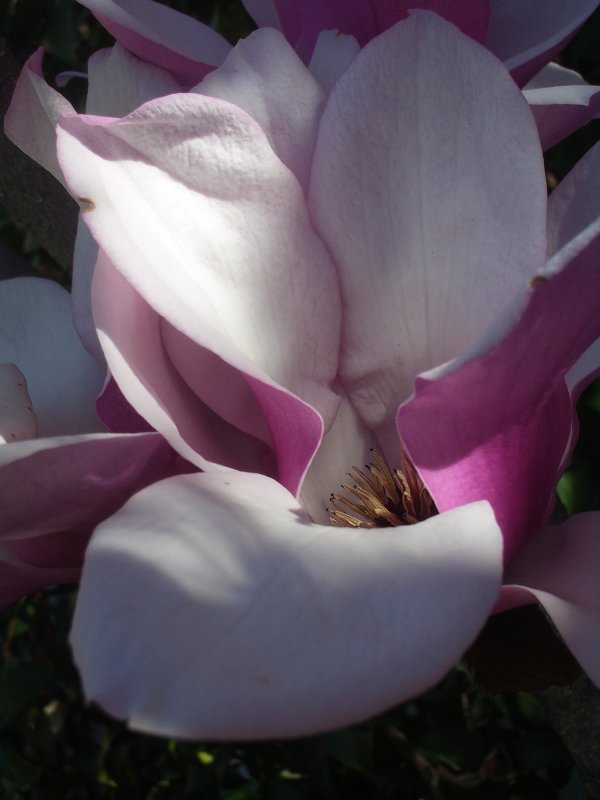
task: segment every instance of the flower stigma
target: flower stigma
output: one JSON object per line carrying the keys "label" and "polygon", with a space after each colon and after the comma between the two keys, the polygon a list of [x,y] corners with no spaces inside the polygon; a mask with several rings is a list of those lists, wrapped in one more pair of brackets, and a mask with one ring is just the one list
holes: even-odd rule
{"label": "flower stigma", "polygon": [[409,459],[403,453],[401,468],[390,469],[382,455],[371,448],[373,462],[362,469],[355,467],[347,475],[353,484],[342,484],[342,488],[350,497],[332,492],[330,499],[331,506],[329,510],[331,524],[340,527],[368,528],[410,525],[424,520],[438,513],[432,498]]}

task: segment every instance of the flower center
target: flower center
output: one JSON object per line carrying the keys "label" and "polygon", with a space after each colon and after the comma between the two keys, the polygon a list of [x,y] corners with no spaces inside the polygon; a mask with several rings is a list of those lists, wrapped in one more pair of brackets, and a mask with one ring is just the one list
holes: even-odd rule
{"label": "flower center", "polygon": [[423,484],[417,472],[407,456],[403,454],[401,468],[390,469],[384,459],[376,450],[372,449],[373,462],[362,469],[355,467],[347,474],[353,484],[341,484],[347,496],[335,493],[330,495],[330,521],[334,526],[360,528],[391,527],[414,524],[438,513],[431,496]]}

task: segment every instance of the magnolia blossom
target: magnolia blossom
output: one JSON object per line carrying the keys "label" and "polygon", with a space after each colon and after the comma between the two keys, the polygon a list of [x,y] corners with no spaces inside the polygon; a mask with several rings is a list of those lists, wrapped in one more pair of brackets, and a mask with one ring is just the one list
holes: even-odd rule
{"label": "magnolia blossom", "polygon": [[54,283],[35,277],[20,277],[0,282],[0,606],[5,606],[29,592],[57,583],[78,581],[84,552],[94,527],[117,509],[134,493],[152,482],[188,469],[157,433],[121,434],[108,433],[94,410],[95,397],[102,388],[105,372],[84,350],[72,325],[69,293]]}
{"label": "magnolia blossom", "polygon": [[[598,5],[597,0],[484,0],[381,0],[302,0],[245,0],[244,4],[257,25],[279,29],[328,88],[357,49],[417,8],[432,10],[458,26],[462,31],[483,44],[505,64],[519,85],[526,88],[526,95],[534,110],[544,148],[550,147],[600,113],[600,95],[597,87],[590,87],[575,72],[545,67],[549,61],[559,52]],[[143,60],[166,70],[186,88],[194,85],[224,60],[231,46],[209,27],[151,0],[78,0],[90,9],[121,45]],[[528,84],[541,71],[535,82]]]}
{"label": "magnolia blossom", "polygon": [[559,527],[547,528],[557,480],[575,440],[574,401],[600,366],[598,171],[600,152],[596,147],[547,200],[539,137],[529,107],[508,73],[488,51],[435,15],[421,11],[389,28],[362,49],[327,93],[278,32],[263,28],[244,41],[194,90],[149,101],[123,118],[64,113],[58,128],[58,163],[99,248],[92,286],[93,320],[113,379],[100,401],[103,414],[123,424],[129,408],[200,472],[152,483],[97,527],[87,552],[71,641],[87,695],[135,728],[167,735],[216,738],[297,735],[351,723],[418,693],[439,679],[469,645],[491,611],[539,599],[584,669],[599,683],[598,514],[578,515]]}

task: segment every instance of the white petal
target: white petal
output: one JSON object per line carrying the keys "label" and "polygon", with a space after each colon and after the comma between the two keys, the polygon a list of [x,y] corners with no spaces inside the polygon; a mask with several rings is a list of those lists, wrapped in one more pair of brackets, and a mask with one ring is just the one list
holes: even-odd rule
{"label": "white petal", "polygon": [[87,696],[114,715],[127,719],[133,728],[170,736],[217,739],[295,736],[344,725],[372,715],[427,688],[443,676],[478,632],[498,594],[501,564],[501,535],[486,503],[465,507],[408,528],[362,531],[313,526],[283,487],[261,476],[230,472],[206,474],[164,481],[140,493],[97,530],[88,550],[71,639]]}

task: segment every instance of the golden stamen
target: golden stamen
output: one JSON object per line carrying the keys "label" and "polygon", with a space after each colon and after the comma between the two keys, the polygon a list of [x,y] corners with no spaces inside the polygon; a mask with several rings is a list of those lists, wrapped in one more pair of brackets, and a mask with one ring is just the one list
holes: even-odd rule
{"label": "golden stamen", "polygon": [[373,462],[362,469],[355,467],[347,474],[353,485],[342,484],[342,488],[348,496],[335,493],[331,495],[330,521],[334,525],[340,527],[368,528],[407,525],[426,519],[437,513],[433,500],[407,456],[403,453],[401,469],[391,470],[379,452],[371,450]]}

